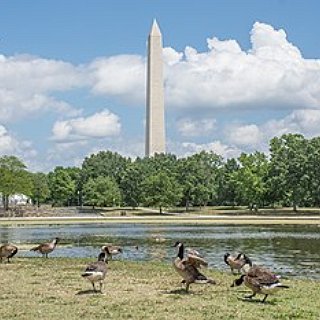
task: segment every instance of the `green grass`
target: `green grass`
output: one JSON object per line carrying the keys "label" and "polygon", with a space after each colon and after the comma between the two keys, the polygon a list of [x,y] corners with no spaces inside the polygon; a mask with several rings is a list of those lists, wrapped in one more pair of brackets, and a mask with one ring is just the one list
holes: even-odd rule
{"label": "green grass", "polygon": [[229,288],[234,278],[228,271],[222,273],[211,270],[205,270],[206,274],[218,281],[218,285],[191,285],[191,290],[189,294],[185,294],[181,287],[179,275],[174,271],[171,265],[157,262],[147,262],[111,261],[105,283],[104,295],[91,292],[91,284],[81,277],[81,273],[88,262],[95,259],[41,258],[17,258],[13,259],[11,264],[4,263],[0,265],[1,292],[0,299],[0,320],[11,319],[27,320],[34,319],[58,320],[81,319],[228,319],[316,319],[320,319],[320,282],[308,280],[283,280],[290,288],[273,297],[269,296],[266,304],[255,300],[251,302],[242,300],[243,295],[250,293],[245,287]]}

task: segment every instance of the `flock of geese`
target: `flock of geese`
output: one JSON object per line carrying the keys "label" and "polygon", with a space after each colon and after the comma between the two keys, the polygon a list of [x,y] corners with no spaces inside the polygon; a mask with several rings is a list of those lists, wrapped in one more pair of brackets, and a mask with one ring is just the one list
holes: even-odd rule
{"label": "flock of geese", "polygon": [[[280,276],[276,275],[266,268],[261,266],[253,265],[251,259],[243,253],[231,255],[227,252],[224,256],[224,261],[230,268],[233,275],[236,270],[240,277],[232,282],[231,287],[239,286],[244,283],[252,292],[250,296],[245,296],[246,299],[251,299],[257,294],[264,295],[262,302],[266,300],[269,295],[274,294],[280,290],[289,287],[280,283]],[[186,285],[185,289],[188,294],[190,285],[194,283],[211,284],[216,284],[216,281],[205,276],[200,270],[203,267],[207,267],[208,263],[199,252],[193,249],[187,249],[186,252],[182,242],[177,241],[173,247],[177,248],[177,255],[173,262],[173,267],[182,278],[181,283]],[[95,284],[99,282],[100,292],[102,292],[104,281],[107,274],[107,267],[108,261],[112,260],[112,257],[123,252],[121,247],[109,244],[102,246],[97,261],[88,264],[81,276],[91,282],[94,292],[97,292]],[[48,254],[52,252],[56,247],[60,239],[56,237],[51,242],[39,244],[29,250],[41,253],[44,257],[48,258]],[[0,247],[0,262],[5,258],[10,264],[10,259],[16,255],[18,251],[18,247],[11,244],[5,244]]]}

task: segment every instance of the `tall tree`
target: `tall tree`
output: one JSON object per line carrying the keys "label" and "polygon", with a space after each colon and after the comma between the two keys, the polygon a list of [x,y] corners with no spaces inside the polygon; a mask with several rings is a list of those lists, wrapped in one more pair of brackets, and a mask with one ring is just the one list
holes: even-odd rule
{"label": "tall tree", "polygon": [[142,188],[142,184],[145,178],[146,173],[144,169],[144,163],[138,159],[136,161],[128,165],[124,172],[121,180],[120,187],[122,191],[124,205],[135,207],[139,206],[142,201],[142,196],[143,192]]}
{"label": "tall tree", "polygon": [[252,154],[248,154],[242,153],[238,159],[240,164],[240,168],[231,174],[231,178],[234,182],[236,187],[237,197],[249,205],[251,211],[253,207],[257,207],[262,205],[263,200],[266,189],[265,182],[267,172],[268,164],[265,154],[258,152]]}
{"label": "tall tree", "polygon": [[50,194],[48,178],[46,174],[39,172],[31,174],[32,184],[30,197],[31,197],[33,203],[40,207],[40,203],[44,202],[49,196]]}
{"label": "tall tree", "polygon": [[20,194],[30,195],[31,187],[31,181],[30,176],[28,172],[24,163],[18,158],[14,156],[5,156],[0,157],[0,193],[2,194],[5,211],[9,209],[9,197],[12,195],[22,193]]}
{"label": "tall tree", "polygon": [[270,143],[270,154],[271,158],[270,162],[273,182],[277,182],[277,187],[282,189],[281,195],[287,199],[293,207],[293,211],[297,211],[297,207],[307,195],[309,177],[307,173],[307,165],[308,161],[307,156],[307,148],[308,142],[301,134],[285,134],[279,138],[277,137],[273,138]]}
{"label": "tall tree", "polygon": [[310,199],[308,205],[320,207],[320,137],[316,137],[308,141],[306,156],[307,156],[307,169],[306,167],[308,178],[308,198]]}
{"label": "tall tree", "polygon": [[219,175],[219,171],[222,164],[222,158],[219,156],[211,152],[206,152],[202,151],[187,158],[179,161],[179,181],[183,189],[183,200],[187,211],[190,204],[200,206],[205,205],[210,201],[214,201],[217,197]]}
{"label": "tall tree", "polygon": [[120,205],[121,199],[121,192],[119,188],[117,183],[112,178],[108,177],[99,177],[95,179],[91,178],[84,184],[83,188],[83,192],[85,203],[93,206],[93,208],[96,206],[111,206]]}
{"label": "tall tree", "polygon": [[82,179],[84,184],[90,177],[94,179],[101,176],[104,177],[111,177],[119,184],[121,181],[122,176],[127,166],[131,161],[117,153],[109,151],[100,151],[99,153],[91,155],[84,160],[82,166]]}
{"label": "tall tree", "polygon": [[76,191],[76,186],[75,182],[71,177],[68,168],[64,168],[58,165],[53,172],[48,173],[49,182],[49,186],[52,203],[54,205],[70,205]]}
{"label": "tall tree", "polygon": [[219,185],[217,193],[217,203],[220,205],[230,205],[234,206],[237,201],[237,193],[236,184],[233,178],[237,174],[235,174],[239,169],[239,164],[236,159],[230,158],[224,163],[220,171],[218,182]]}
{"label": "tall tree", "polygon": [[169,207],[177,204],[181,199],[181,189],[176,179],[165,172],[159,172],[158,174],[152,175],[146,178],[143,184],[144,196],[144,201],[145,205],[158,207],[161,215],[163,207]]}

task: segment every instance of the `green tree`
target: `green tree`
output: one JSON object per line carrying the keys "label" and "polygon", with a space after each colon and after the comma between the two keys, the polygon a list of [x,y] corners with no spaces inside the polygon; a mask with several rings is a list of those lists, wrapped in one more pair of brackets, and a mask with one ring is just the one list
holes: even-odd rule
{"label": "green tree", "polygon": [[235,176],[235,174],[239,169],[239,165],[236,159],[232,158],[229,158],[224,164],[220,171],[220,173],[218,183],[219,184],[218,191],[218,197],[217,201],[219,205],[230,205],[234,206],[236,203],[237,197],[237,193],[235,181],[233,180],[233,176]]}
{"label": "green tree", "polygon": [[158,174],[147,177],[143,183],[144,197],[144,202],[146,206],[152,206],[159,207],[159,211],[161,215],[163,207],[169,207],[177,204],[181,199],[182,193],[179,184],[176,179],[165,172],[159,172]]}
{"label": "green tree", "polygon": [[308,187],[307,185],[308,190],[307,195],[308,193],[309,202],[304,204],[319,207],[320,205],[320,137],[316,137],[308,141],[306,156],[307,156],[307,161],[306,168],[308,177],[307,182],[308,180]]}
{"label": "green tree", "polygon": [[46,174],[39,172],[31,174],[32,184],[30,197],[31,197],[33,203],[40,207],[40,203],[44,202],[49,196],[50,194],[48,178]]}
{"label": "green tree", "polygon": [[75,181],[71,178],[69,169],[58,166],[53,171],[48,174],[49,184],[50,193],[53,206],[54,205],[70,205],[72,199],[76,191],[76,186]]}
{"label": "green tree", "polygon": [[238,159],[240,164],[240,168],[231,174],[231,179],[234,183],[236,187],[237,197],[247,204],[248,204],[251,210],[255,207],[261,206],[263,202],[264,197],[266,189],[265,181],[267,172],[268,164],[267,158],[262,152],[256,152],[252,154],[248,154],[242,153]]}
{"label": "green tree", "polygon": [[27,170],[25,164],[21,160],[14,156],[9,156],[5,155],[5,156],[0,157],[0,192],[2,195],[4,207],[5,210],[8,210],[9,206],[9,196],[16,194],[20,194],[30,195],[31,187],[31,181],[30,176]]}
{"label": "green tree", "polygon": [[125,205],[135,207],[139,206],[142,201],[142,193],[143,195],[142,184],[146,173],[144,169],[144,164],[141,160],[136,160],[136,161],[127,166],[121,180],[120,187],[122,191],[123,197],[123,201]]}
{"label": "green tree", "polygon": [[297,206],[304,201],[307,196],[308,186],[310,179],[307,168],[308,162],[307,150],[308,142],[301,134],[284,134],[280,138],[276,137],[270,141],[270,154],[271,158],[270,163],[270,172],[269,176],[271,180],[277,188],[281,189],[280,196],[282,196],[284,201],[288,201],[293,206],[293,210],[297,212]]}
{"label": "green tree", "polygon": [[95,179],[91,178],[84,184],[83,188],[83,192],[85,203],[93,206],[93,208],[96,206],[111,206],[120,205],[121,199],[121,193],[120,189],[118,185],[112,178],[108,177],[98,177]]}
{"label": "green tree", "polygon": [[124,157],[117,153],[114,153],[110,151],[102,151],[98,153],[91,155],[84,160],[82,166],[82,179],[83,183],[87,182],[90,177],[94,179],[98,177],[110,177],[114,179],[118,184],[120,184],[122,176],[124,173],[127,166],[131,160]]}
{"label": "green tree", "polygon": [[206,205],[209,201],[213,201],[217,198],[219,175],[219,171],[222,164],[222,158],[214,153],[202,151],[187,158],[179,160],[179,178],[178,178],[183,190],[183,200],[187,211],[190,204],[200,206]]}

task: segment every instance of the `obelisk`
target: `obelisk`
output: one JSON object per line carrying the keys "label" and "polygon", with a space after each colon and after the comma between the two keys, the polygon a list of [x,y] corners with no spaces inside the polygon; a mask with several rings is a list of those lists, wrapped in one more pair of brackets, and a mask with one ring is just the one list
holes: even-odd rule
{"label": "obelisk", "polygon": [[156,20],[154,20],[148,39],[148,51],[147,74],[146,112],[146,145],[145,152],[146,156],[152,156],[156,153],[165,153],[165,143],[164,98],[163,73],[162,36]]}

